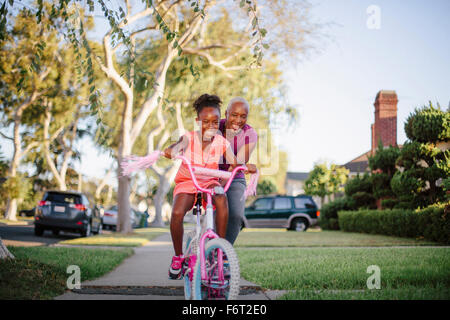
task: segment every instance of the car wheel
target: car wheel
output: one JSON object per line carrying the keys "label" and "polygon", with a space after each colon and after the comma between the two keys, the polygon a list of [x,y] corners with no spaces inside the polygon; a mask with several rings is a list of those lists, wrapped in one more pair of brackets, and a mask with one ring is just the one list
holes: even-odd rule
{"label": "car wheel", "polygon": [[91,236],[91,225],[92,224],[88,223],[85,230],[83,230],[81,234],[83,237],[87,237]]}
{"label": "car wheel", "polygon": [[37,236],[42,236],[44,232],[44,229],[40,228],[42,227],[37,227],[35,226],[34,230],[34,234]]}
{"label": "car wheel", "polygon": [[290,229],[291,230],[299,232],[303,232],[307,230],[308,226],[308,223],[306,219],[302,218],[297,218],[292,221]]}
{"label": "car wheel", "polygon": [[59,234],[59,230],[52,230],[52,232],[54,236],[58,236]]}

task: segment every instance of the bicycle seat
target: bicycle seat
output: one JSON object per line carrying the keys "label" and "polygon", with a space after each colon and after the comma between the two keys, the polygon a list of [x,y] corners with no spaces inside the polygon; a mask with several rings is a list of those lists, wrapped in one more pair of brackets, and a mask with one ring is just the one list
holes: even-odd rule
{"label": "bicycle seat", "polygon": [[[193,209],[193,215],[196,215],[199,210],[200,212],[200,207],[203,207],[204,211],[206,211],[207,202],[206,201],[203,197],[202,194],[202,192],[197,192],[196,198]],[[214,204],[213,205],[213,210],[216,210],[216,208]]]}

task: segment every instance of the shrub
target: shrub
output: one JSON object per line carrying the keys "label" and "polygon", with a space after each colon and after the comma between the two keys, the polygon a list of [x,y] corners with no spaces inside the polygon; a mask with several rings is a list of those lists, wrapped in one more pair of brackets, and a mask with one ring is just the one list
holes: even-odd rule
{"label": "shrub", "polygon": [[390,184],[392,177],[385,173],[374,173],[371,177],[373,188],[373,196],[377,199],[394,196],[394,194],[391,188]]}
{"label": "shrub", "polygon": [[342,197],[344,198],[339,198],[322,206],[321,210],[321,214],[319,220],[319,224],[322,229],[327,230],[339,230],[338,217],[337,213],[341,210],[350,210],[354,208],[354,205],[352,200],[346,197]]}
{"label": "shrub", "polygon": [[398,209],[390,209],[379,211],[375,210],[341,211],[338,212],[338,222],[341,230],[349,232],[358,232],[374,234],[380,234],[393,236],[423,238],[433,241],[450,244],[450,203],[445,204],[441,204],[433,205],[423,209],[412,210]]}
{"label": "shrub", "polygon": [[345,194],[349,197],[358,192],[363,192],[372,193],[372,184],[371,180],[370,175],[366,173],[362,176],[358,175],[348,180],[346,185],[345,188]]}
{"label": "shrub", "polygon": [[381,205],[383,209],[391,209],[395,207],[398,203],[398,201],[394,199],[384,199],[382,200],[381,201]]}
{"label": "shrub", "polygon": [[405,123],[405,132],[408,138],[413,141],[424,142],[441,141],[450,139],[450,113],[442,111],[433,107],[430,101],[428,108],[427,106],[416,110],[410,114]]}

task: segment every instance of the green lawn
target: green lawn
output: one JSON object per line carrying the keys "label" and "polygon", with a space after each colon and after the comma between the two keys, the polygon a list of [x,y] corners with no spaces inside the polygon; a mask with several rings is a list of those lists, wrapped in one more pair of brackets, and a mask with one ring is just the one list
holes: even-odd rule
{"label": "green lawn", "polygon": [[[251,249],[237,248],[242,276],[249,281],[259,284],[264,288],[290,291],[280,298],[293,300],[302,299],[450,299],[450,248],[416,248],[299,248],[277,249]],[[381,289],[368,290],[366,282],[371,274],[367,273],[367,268],[372,265],[380,267]]]}
{"label": "green lawn", "polygon": [[116,250],[94,249],[68,248],[32,247],[7,247],[16,258],[5,260],[0,263],[0,300],[7,299],[50,299],[56,296],[63,294],[66,289],[66,282],[69,275],[66,268],[71,265],[76,265],[80,267],[81,273],[81,281],[89,280],[97,278],[111,271],[126,258],[133,254],[132,248],[127,248]]}
{"label": "green lawn", "polygon": [[433,242],[421,239],[405,238],[357,233],[351,233],[339,231],[322,231],[315,229],[310,229],[306,232],[300,232],[288,231],[285,229],[262,229],[244,228],[239,235],[235,243],[235,247],[336,247],[344,247],[349,246],[353,247],[380,246],[409,246],[432,245],[440,245]]}
{"label": "green lawn", "polygon": [[60,244],[72,245],[81,245],[104,246],[112,246],[135,247],[141,246],[147,243],[152,240],[158,236],[168,232],[170,230],[167,228],[141,228],[133,230],[133,233],[129,234],[123,234],[114,232],[109,234],[104,234],[88,237],[82,237],[74,239],[62,241],[61,240]]}

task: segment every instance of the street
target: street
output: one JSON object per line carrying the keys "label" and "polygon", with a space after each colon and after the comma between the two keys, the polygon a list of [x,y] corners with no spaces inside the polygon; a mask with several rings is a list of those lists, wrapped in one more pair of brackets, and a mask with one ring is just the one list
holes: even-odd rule
{"label": "street", "polygon": [[62,232],[57,236],[53,235],[51,231],[44,232],[43,236],[39,237],[34,235],[34,228],[33,221],[27,221],[28,225],[7,225],[0,223],[0,236],[4,244],[8,246],[46,246],[54,244],[61,241],[66,240],[73,239],[78,237],[81,235],[74,233]]}

